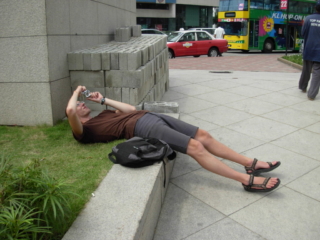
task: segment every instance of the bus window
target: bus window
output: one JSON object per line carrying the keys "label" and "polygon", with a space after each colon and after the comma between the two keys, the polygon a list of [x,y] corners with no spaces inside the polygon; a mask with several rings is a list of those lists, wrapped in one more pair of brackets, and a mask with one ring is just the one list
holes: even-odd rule
{"label": "bus window", "polygon": [[220,0],[219,9],[219,11],[247,11],[248,9],[248,0]]}
{"label": "bus window", "polygon": [[248,23],[245,21],[241,22],[222,22],[220,23],[222,28],[224,28],[225,32],[226,35],[230,35],[245,36],[247,35]]}
{"label": "bus window", "polygon": [[250,9],[256,9],[273,10],[279,10],[280,2],[280,0],[251,0],[250,5]]}

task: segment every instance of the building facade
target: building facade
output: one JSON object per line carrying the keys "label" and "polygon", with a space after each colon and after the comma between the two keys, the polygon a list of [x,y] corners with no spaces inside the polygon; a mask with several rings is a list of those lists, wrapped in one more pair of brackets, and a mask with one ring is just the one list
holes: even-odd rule
{"label": "building facade", "polygon": [[137,23],[144,28],[154,28],[163,31],[175,31],[181,28],[187,29],[195,27],[207,27],[211,28],[213,25],[213,8],[218,7],[219,3],[219,0],[200,0],[196,1],[186,0],[136,0],[137,4],[136,3]]}

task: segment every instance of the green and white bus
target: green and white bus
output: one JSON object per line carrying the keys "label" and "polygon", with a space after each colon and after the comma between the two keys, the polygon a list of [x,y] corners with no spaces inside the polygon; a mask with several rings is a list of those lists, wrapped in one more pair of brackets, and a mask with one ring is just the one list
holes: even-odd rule
{"label": "green and white bus", "polygon": [[[287,50],[298,51],[303,40],[301,37],[301,28],[305,17],[313,13],[316,1],[314,0],[220,0],[218,18],[219,23],[224,29],[226,34],[224,38],[228,41],[229,49],[239,49],[245,52],[252,50],[261,50],[264,52],[271,52],[274,50]],[[287,12],[287,1],[289,4],[288,15]],[[286,49],[287,39],[288,35],[288,46]],[[287,27],[287,19],[289,19]]]}

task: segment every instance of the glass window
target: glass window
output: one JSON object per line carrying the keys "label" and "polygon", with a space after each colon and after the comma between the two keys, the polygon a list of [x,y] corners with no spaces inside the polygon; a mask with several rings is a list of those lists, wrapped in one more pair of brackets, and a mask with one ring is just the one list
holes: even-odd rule
{"label": "glass window", "polygon": [[248,9],[248,0],[220,0],[219,9],[220,13],[222,11],[240,11],[242,10],[247,11]]}
{"label": "glass window", "polygon": [[206,40],[212,40],[212,38],[205,32],[196,32],[197,36],[197,40],[199,41]]}
{"label": "glass window", "polygon": [[169,8],[169,4],[164,4],[148,3],[137,3],[136,6],[137,9],[153,9],[164,10],[168,10]]}
{"label": "glass window", "polygon": [[144,29],[157,29],[161,31],[168,31],[169,25],[169,19],[167,18],[147,18],[137,17],[137,25],[142,25],[140,26]]}
{"label": "glass window", "polygon": [[230,35],[245,36],[247,35],[248,23],[245,21],[241,22],[224,22],[220,23],[221,27],[224,28],[225,32],[226,35]]}
{"label": "glass window", "polygon": [[185,33],[179,40],[179,42],[184,41],[195,41],[195,36],[194,32],[188,32],[190,33]]}
{"label": "glass window", "polygon": [[315,3],[311,2],[303,2],[293,1],[289,1],[289,12],[305,14],[310,14],[314,13],[315,10],[314,9]]}
{"label": "glass window", "polygon": [[167,41],[170,42],[175,42],[179,39],[182,34],[181,32],[173,32],[175,33],[170,33],[168,36]]}

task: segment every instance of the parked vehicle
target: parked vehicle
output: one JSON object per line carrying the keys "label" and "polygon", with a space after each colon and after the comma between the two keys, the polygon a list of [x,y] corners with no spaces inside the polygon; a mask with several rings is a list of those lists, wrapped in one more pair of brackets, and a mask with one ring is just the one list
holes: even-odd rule
{"label": "parked vehicle", "polygon": [[215,28],[191,28],[187,30],[195,30],[206,31],[212,35],[214,35]]}
{"label": "parked vehicle", "polygon": [[201,55],[208,55],[208,57],[216,57],[220,55],[228,50],[228,42],[224,39],[216,39],[211,35],[205,31],[196,31],[198,30],[191,31],[181,31],[173,32],[168,35],[167,41],[167,45],[169,53],[169,58],[184,56],[191,56],[198,57]]}
{"label": "parked vehicle", "polygon": [[168,35],[163,32],[156,29],[141,29],[141,33],[144,34],[153,34],[164,35]]}

